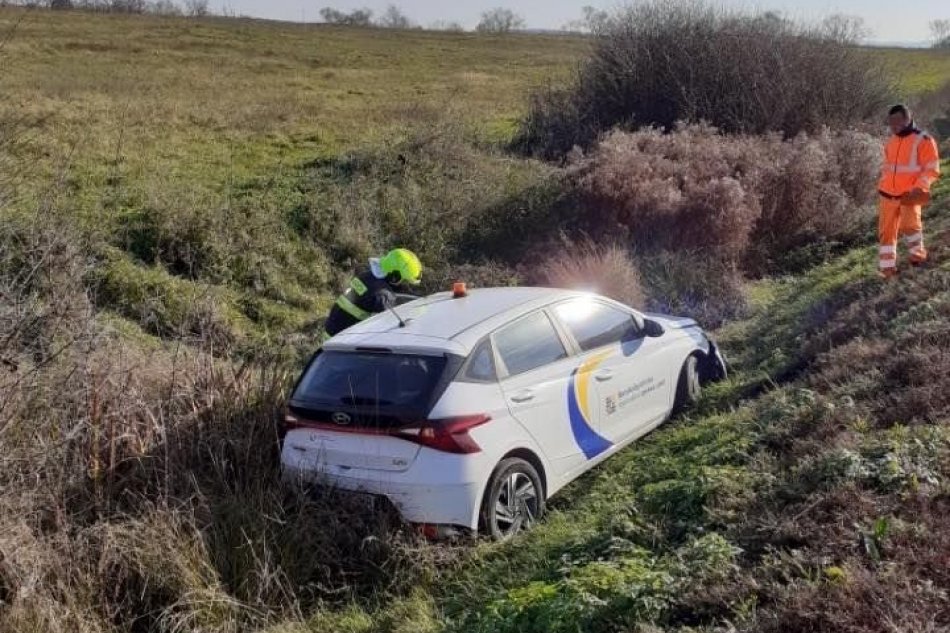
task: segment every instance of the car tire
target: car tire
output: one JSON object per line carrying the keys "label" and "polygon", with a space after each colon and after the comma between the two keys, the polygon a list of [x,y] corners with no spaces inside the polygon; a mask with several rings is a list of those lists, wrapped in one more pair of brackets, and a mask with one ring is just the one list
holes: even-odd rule
{"label": "car tire", "polygon": [[701,396],[701,379],[699,369],[699,359],[694,355],[690,355],[684,363],[679,376],[673,409],[674,413],[678,413],[698,402]]}
{"label": "car tire", "polygon": [[529,528],[542,517],[545,509],[545,496],[541,479],[535,467],[525,460],[518,458],[508,458],[501,461],[494,471],[482,502],[480,518],[480,529],[494,540],[506,540],[523,530]]}

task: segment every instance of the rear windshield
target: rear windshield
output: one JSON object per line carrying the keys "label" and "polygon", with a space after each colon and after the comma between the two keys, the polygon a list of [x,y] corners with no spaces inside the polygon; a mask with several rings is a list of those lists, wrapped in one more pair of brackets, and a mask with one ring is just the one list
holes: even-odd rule
{"label": "rear windshield", "polygon": [[315,358],[300,381],[292,399],[293,404],[309,409],[357,410],[369,413],[374,411],[425,416],[444,375],[448,361],[447,356],[431,356],[391,353],[325,351]]}

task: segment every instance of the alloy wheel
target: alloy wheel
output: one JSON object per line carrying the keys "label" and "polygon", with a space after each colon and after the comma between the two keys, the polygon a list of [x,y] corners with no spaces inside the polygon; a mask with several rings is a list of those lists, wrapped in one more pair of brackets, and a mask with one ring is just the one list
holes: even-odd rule
{"label": "alloy wheel", "polygon": [[493,506],[493,517],[498,533],[504,538],[510,537],[519,531],[532,525],[538,516],[539,502],[538,492],[532,480],[526,473],[516,471],[510,473],[499,487]]}

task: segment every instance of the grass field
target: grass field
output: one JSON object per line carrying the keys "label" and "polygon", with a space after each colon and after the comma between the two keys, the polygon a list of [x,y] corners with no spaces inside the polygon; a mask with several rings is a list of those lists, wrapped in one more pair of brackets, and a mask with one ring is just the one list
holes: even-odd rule
{"label": "grass field", "polygon": [[[198,294],[213,292],[231,331],[295,328],[321,310],[336,283],[323,252],[290,230],[285,219],[317,185],[307,166],[331,163],[347,153],[376,147],[443,119],[463,128],[460,133],[490,144],[507,138],[531,88],[563,76],[588,45],[582,38],[546,36],[490,36],[346,29],[238,20],[190,20],[136,16],[68,14],[0,9],[0,31],[7,33],[1,56],[0,109],[29,132],[11,131],[10,160],[30,168],[18,173],[16,198],[27,208],[52,204],[81,225],[91,241],[102,245],[99,255],[121,269],[108,277],[124,287],[111,295],[133,293],[128,280],[137,278],[142,295],[161,287]],[[176,281],[148,265],[158,249],[206,249],[214,235],[217,273],[196,270],[191,253],[181,266],[190,270]],[[261,306],[259,281],[234,278],[233,270],[268,269],[270,294],[279,301]],[[142,311],[121,300],[110,307],[128,316]]]}
{"label": "grass field", "polygon": [[[136,320],[146,308],[128,296],[212,293],[220,308],[218,317],[234,336],[297,329],[322,309],[338,284],[331,262],[348,264],[380,246],[379,239],[347,235],[335,226],[365,200],[341,203],[332,188],[342,165],[362,154],[405,153],[398,142],[444,124],[460,127],[456,135],[485,149],[475,164],[491,166],[494,181],[508,184],[486,199],[509,197],[544,178],[542,169],[532,162],[499,155],[492,149],[509,138],[532,88],[564,79],[589,47],[583,37],[531,35],[491,36],[411,31],[364,30],[225,19],[193,20],[140,16],[98,15],[0,9],[0,30],[7,33],[0,58],[0,108],[30,131],[12,135],[11,160],[30,168],[18,172],[16,197],[25,209],[51,205],[80,226],[97,249],[108,291],[101,294],[101,306]],[[874,50],[887,58],[908,91],[935,86],[949,72],[946,52]],[[303,208],[323,235],[319,248],[291,227]],[[175,306],[159,303],[157,323],[180,321]],[[406,220],[397,218],[383,229],[392,240]],[[161,269],[151,266],[157,259],[178,263]],[[441,252],[433,237],[430,252]]]}
{"label": "grass field", "polygon": [[239,20],[189,20],[138,16],[109,16],[4,10],[0,15],[3,31],[13,30],[3,50],[3,93],[12,104],[45,121],[33,149],[40,155],[63,156],[76,144],[79,163],[107,163],[120,157],[130,176],[146,177],[146,172],[184,173],[209,186],[289,166],[379,138],[408,119],[429,117],[434,110],[449,110],[468,121],[504,130],[512,124],[532,87],[562,77],[588,46],[583,38],[542,36],[497,37],[414,31],[360,30]]}
{"label": "grass field", "polygon": [[[507,544],[431,545],[345,499],[305,497],[279,483],[276,455],[280,408],[288,384],[317,340],[309,322],[322,314],[350,268],[390,242],[405,240],[432,260],[499,283],[510,273],[481,261],[471,244],[504,248],[504,231],[463,240],[465,227],[496,223],[557,225],[558,217],[531,215],[556,208],[560,172],[553,166],[511,155],[504,148],[534,86],[563,80],[590,45],[583,37],[528,35],[507,36],[348,29],[225,19],[195,20],[0,9],[0,248],[0,282],[25,288],[22,301],[0,312],[0,358],[22,341],[21,370],[0,373],[0,481],[13,482],[0,498],[0,631],[265,631],[269,633],[550,632],[878,631],[935,632],[949,627],[946,522],[950,517],[950,385],[947,381],[950,305],[950,189],[944,181],[927,218],[933,265],[884,288],[872,277],[871,226],[860,245],[835,245],[793,274],[741,283],[749,310],[715,332],[734,365],[731,379],[711,388],[703,402],[564,490],[541,526]],[[907,95],[950,82],[950,52],[872,49],[892,70]],[[432,270],[434,288],[456,271]]]}
{"label": "grass field", "polygon": [[945,50],[917,49],[871,48],[870,53],[881,58],[886,66],[898,80],[902,95],[905,99],[919,93],[936,90],[946,84],[950,75],[950,58]]}

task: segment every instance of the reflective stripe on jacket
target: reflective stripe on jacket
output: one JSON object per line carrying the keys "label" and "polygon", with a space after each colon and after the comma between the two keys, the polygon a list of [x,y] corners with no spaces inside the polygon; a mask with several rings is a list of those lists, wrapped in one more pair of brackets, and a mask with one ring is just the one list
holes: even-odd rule
{"label": "reflective stripe on jacket", "polygon": [[325,325],[326,332],[332,336],[373,315],[388,309],[396,304],[396,296],[390,284],[385,280],[377,277],[370,271],[365,271],[352,279],[346,291],[340,295],[330,312]]}
{"label": "reflective stripe on jacket", "polygon": [[879,191],[892,196],[901,196],[916,188],[927,192],[939,176],[940,170],[938,151],[936,142],[930,135],[915,128],[908,132],[892,136],[884,147],[884,162],[879,183]]}

